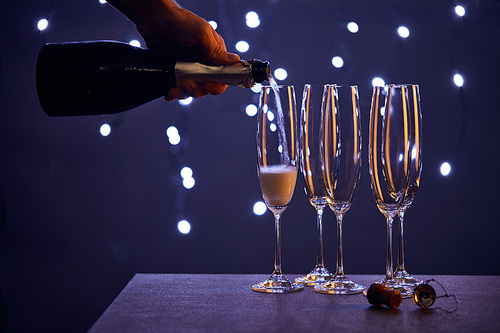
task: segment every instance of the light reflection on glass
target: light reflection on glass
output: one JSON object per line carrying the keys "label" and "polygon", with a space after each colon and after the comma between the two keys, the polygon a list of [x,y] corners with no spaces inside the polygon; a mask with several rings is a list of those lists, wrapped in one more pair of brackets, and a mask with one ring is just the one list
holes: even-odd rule
{"label": "light reflection on glass", "polygon": [[267,117],[269,121],[273,121],[275,117],[273,112],[271,111],[267,111]]}

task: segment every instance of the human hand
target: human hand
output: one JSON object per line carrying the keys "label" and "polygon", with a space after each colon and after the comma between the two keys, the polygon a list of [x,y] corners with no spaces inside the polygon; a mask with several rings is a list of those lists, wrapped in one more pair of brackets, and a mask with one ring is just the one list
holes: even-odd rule
{"label": "human hand", "polygon": [[[187,61],[198,61],[206,64],[221,65],[231,64],[240,61],[240,56],[227,52],[223,38],[204,19],[185,9],[178,7],[174,7],[164,11],[155,11],[155,14],[146,21],[138,24],[137,28],[144,39],[149,49],[164,53],[168,57],[178,60]],[[205,83],[201,85],[191,80],[184,80],[179,87],[170,89],[165,99],[169,101],[186,98],[190,96],[196,98],[209,94],[218,95],[225,91],[227,85],[210,82]]]}

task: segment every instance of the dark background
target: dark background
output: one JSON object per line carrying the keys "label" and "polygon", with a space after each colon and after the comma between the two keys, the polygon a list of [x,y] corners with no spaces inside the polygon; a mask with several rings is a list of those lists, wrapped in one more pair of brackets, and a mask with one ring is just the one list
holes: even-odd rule
{"label": "dark background", "polygon": [[[251,91],[231,86],[222,96],[207,96],[186,106],[159,100],[119,115],[59,118],[49,118],[39,106],[35,86],[35,64],[38,51],[45,42],[106,39],[127,41],[140,38],[133,25],[112,7],[94,0],[28,1],[0,1],[0,14],[0,280],[2,316],[6,315],[9,332],[78,332],[87,331],[135,273],[271,273],[273,264],[273,218],[269,212],[262,216],[253,215],[252,205],[261,198],[256,172],[255,119],[245,114],[244,107],[257,100]],[[241,57],[269,59],[273,68],[284,67],[289,74],[284,83],[295,84],[299,104],[304,83],[353,83],[359,85],[364,141],[364,162],[360,184],[352,207],[345,217],[344,246],[346,274],[385,274],[386,227],[382,214],[377,210],[370,190],[367,166],[367,139],[372,77],[381,76],[387,82],[420,84],[424,140],[422,184],[406,220],[406,267],[412,274],[500,274],[498,198],[498,157],[500,26],[500,1],[459,1],[466,9],[466,16],[460,19],[454,12],[455,1],[289,1],[184,0],[181,4],[208,20],[215,19],[230,51],[238,40],[248,40],[251,49]],[[291,204],[283,216],[283,269],[287,274],[306,274],[315,264],[316,238],[315,213],[305,197],[300,178]],[[333,212],[325,214],[325,258],[328,269],[335,270],[335,232]],[[193,168],[196,186],[188,191],[179,186],[179,168],[185,164]],[[183,140],[180,146],[171,147],[164,132],[171,125],[178,126]],[[246,26],[244,16],[250,9],[260,13],[261,26],[253,30]],[[176,223],[183,216],[193,225],[189,235],[179,234]],[[400,23],[410,28],[410,37],[403,40],[395,32]],[[344,57],[345,67],[337,70],[330,63],[334,54]],[[353,19],[361,26],[357,35],[347,31],[344,25]],[[444,178],[438,169],[445,160],[453,166],[450,175]],[[49,27],[41,32],[35,27],[38,19],[49,16]],[[112,133],[106,138],[98,133],[102,123],[111,123]],[[452,81],[456,71],[466,79],[461,89]]]}

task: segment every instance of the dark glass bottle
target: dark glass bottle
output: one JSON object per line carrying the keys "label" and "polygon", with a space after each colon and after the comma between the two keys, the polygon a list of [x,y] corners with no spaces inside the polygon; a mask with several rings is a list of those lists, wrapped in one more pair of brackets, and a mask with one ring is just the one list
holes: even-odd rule
{"label": "dark glass bottle", "polygon": [[52,116],[92,115],[117,113],[131,109],[166,95],[169,90],[185,79],[191,79],[198,82],[213,81],[224,84],[251,88],[254,84],[267,80],[270,72],[269,63],[258,60],[242,61],[228,66],[210,66],[198,63],[178,62],[167,59],[162,55],[142,48],[134,47],[126,43],[111,41],[90,41],[85,42],[50,43],[43,46],[38,56],[36,74],[36,82],[39,101],[44,111]]}

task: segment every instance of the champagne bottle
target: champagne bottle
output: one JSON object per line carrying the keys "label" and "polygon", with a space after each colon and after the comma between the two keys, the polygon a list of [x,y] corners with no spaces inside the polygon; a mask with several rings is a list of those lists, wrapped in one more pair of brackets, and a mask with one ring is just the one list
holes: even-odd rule
{"label": "champagne bottle", "polygon": [[85,42],[50,43],[43,46],[38,56],[36,72],[36,82],[38,97],[43,110],[51,116],[92,115],[117,113],[131,109],[166,95],[168,91],[187,78],[200,83],[210,81],[233,86],[249,87],[268,79],[270,71],[269,63],[256,59],[223,66],[212,66],[191,62],[178,62],[168,59],[163,55],[146,49],[135,47],[125,43],[112,41],[89,41]]}

